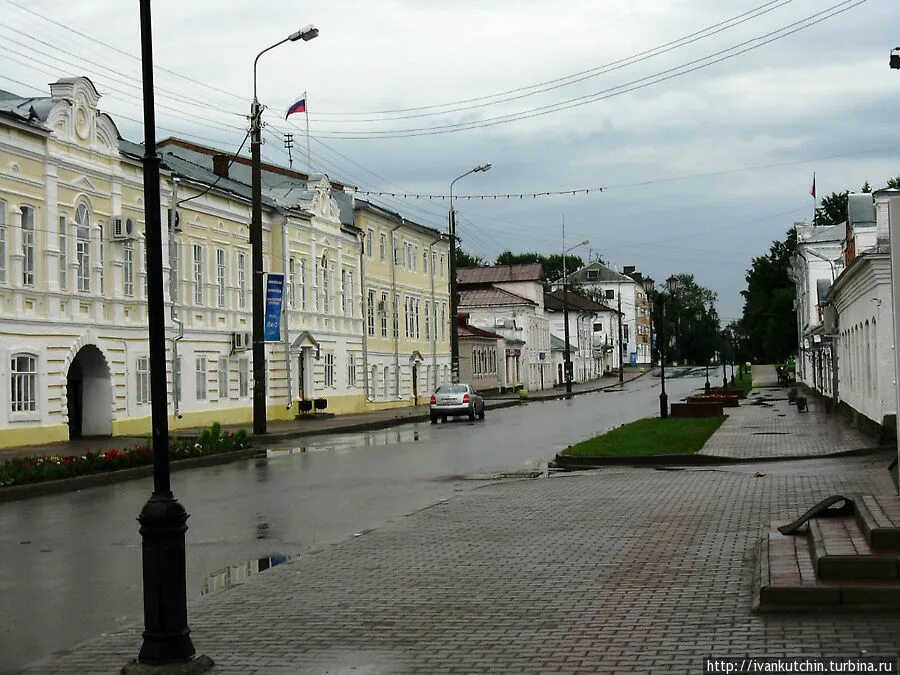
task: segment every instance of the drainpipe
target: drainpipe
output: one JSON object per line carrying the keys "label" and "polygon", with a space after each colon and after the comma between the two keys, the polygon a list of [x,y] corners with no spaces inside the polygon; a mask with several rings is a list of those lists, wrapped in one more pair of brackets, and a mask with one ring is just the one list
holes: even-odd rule
{"label": "drainpipe", "polygon": [[[360,231],[357,236],[359,240],[360,279],[361,299],[361,316],[363,317],[362,330],[362,355],[363,359],[364,375],[363,379],[365,400],[371,404],[374,400],[374,396],[370,393],[368,351],[368,323],[369,319],[367,302],[368,290],[366,286],[365,261],[366,253],[365,240],[366,236],[364,231]],[[355,194],[351,194],[354,215],[355,213]]]}
{"label": "drainpipe", "polygon": [[[291,371],[290,344],[287,306],[282,293],[282,323],[284,339],[284,348],[287,382],[287,390],[288,402],[286,406],[288,410],[292,409],[293,403],[293,397]],[[287,213],[284,212],[281,225],[282,245],[282,267],[286,280],[288,280],[288,270],[287,224],[288,220]],[[289,292],[293,294],[294,290],[293,285],[293,281],[291,278],[292,287]]]}
{"label": "drainpipe", "polygon": [[432,326],[432,364],[433,368],[432,379],[433,391],[437,389],[437,321],[431,321],[431,317],[437,318],[434,263],[435,257],[433,254],[433,246],[442,241],[443,237],[440,237],[429,244],[429,261],[431,273],[431,315],[428,319]]}
{"label": "drainpipe", "polygon": [[175,233],[177,214],[177,194],[179,179],[173,176],[172,200],[171,204],[169,228],[169,256],[170,270],[169,279],[171,306],[171,320],[178,328],[178,332],[172,339],[173,402],[173,411],[176,419],[181,419],[180,406],[180,382],[174,376],[175,368],[178,358],[178,342],[184,338],[184,326],[178,315],[177,300],[178,273],[177,265]]}
{"label": "drainpipe", "polygon": [[396,326],[394,337],[395,395],[398,400],[401,400],[400,391],[399,350],[399,335],[400,331],[399,318],[399,302],[397,297],[396,272],[396,264],[397,252],[394,233],[406,222],[401,217],[401,223],[396,226],[390,231],[391,249],[391,261],[392,295],[390,300],[392,309],[392,327]]}

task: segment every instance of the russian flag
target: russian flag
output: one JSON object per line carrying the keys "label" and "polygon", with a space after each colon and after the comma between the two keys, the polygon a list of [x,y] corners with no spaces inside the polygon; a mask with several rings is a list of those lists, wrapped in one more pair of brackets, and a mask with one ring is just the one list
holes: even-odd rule
{"label": "russian flag", "polygon": [[305,92],[291,105],[290,105],[285,116],[286,120],[291,114],[298,113],[306,113],[306,92]]}

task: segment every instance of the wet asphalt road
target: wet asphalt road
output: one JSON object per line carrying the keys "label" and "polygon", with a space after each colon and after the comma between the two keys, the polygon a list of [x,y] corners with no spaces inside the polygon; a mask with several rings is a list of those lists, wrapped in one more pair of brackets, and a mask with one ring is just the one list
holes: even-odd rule
{"label": "wet asphalt road", "polygon": [[[568,401],[550,401],[488,412],[485,422],[458,421],[447,424],[410,424],[386,430],[303,438],[295,444],[283,441],[269,449],[268,457],[176,473],[172,477],[173,490],[191,515],[187,537],[188,599],[223,587],[249,569],[257,570],[288,556],[307,553],[428,506],[499,475],[540,471],[559,449],[623,423],[658,413],[659,379],[646,376],[624,386],[624,390],[583,395]],[[58,495],[0,504],[0,648],[0,672],[13,672],[35,660],[121,626],[142,624],[140,537],[136,517],[153,488],[149,478]],[[703,386],[702,376],[667,380],[671,402]]]}

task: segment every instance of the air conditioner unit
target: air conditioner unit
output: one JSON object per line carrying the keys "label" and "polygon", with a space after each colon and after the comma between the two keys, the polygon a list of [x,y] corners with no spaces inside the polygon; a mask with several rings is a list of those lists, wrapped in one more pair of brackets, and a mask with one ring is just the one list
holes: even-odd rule
{"label": "air conditioner unit", "polygon": [[232,336],[233,347],[233,351],[245,351],[251,348],[252,340],[252,334],[249,332],[234,332]]}
{"label": "air conditioner unit", "polygon": [[136,228],[132,218],[114,217],[113,219],[111,236],[113,240],[121,241],[135,238]]}

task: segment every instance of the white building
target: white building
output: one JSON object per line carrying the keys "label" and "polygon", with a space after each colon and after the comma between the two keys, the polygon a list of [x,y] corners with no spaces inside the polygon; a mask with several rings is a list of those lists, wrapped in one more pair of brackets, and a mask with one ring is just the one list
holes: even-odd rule
{"label": "white building", "polygon": [[871,194],[853,194],[848,197],[848,223],[831,227],[813,227],[803,223],[797,225],[798,247],[792,262],[792,275],[797,286],[798,327],[800,336],[798,374],[802,382],[821,394],[853,421],[858,428],[882,440],[893,436],[897,409],[894,357],[893,304],[889,239],[891,221],[900,222],[900,190],[884,190]]}
{"label": "white building", "polygon": [[[573,367],[573,381],[580,382],[601,377],[606,372],[612,369],[612,365],[615,340],[618,328],[616,311],[605,305],[573,292],[568,292],[570,357]],[[544,294],[544,308],[549,320],[551,336],[559,340],[558,347],[564,351],[565,343],[564,297],[562,289]],[[556,362],[557,354],[554,352],[554,380],[557,385],[565,382],[562,361]]]}
{"label": "white building", "polygon": [[831,338],[823,337],[821,328],[824,316],[825,301],[830,287],[843,267],[843,243],[845,235],[845,225],[827,226],[813,226],[799,221],[795,226],[797,233],[797,249],[791,261],[791,274],[796,286],[796,303],[798,344],[796,374],[798,380],[811,387],[830,391],[832,387],[831,350]]}
{"label": "white building", "polygon": [[549,322],[544,312],[543,301],[542,268],[540,264],[466,268],[457,270],[459,293],[459,311],[469,314],[469,324],[502,335],[505,340],[505,361],[502,387],[523,387],[530,390],[539,390],[553,386],[550,359],[550,339]]}
{"label": "white building", "polygon": [[[591,297],[622,313],[622,331],[621,348],[616,350],[613,368],[618,368],[620,357],[626,364],[645,365],[651,363],[651,327],[650,306],[642,284],[642,277],[633,266],[626,266],[621,273],[596,260],[569,275],[569,287],[578,287]],[[555,282],[554,289],[561,288],[560,282]],[[614,337],[618,338],[618,328]]]}

